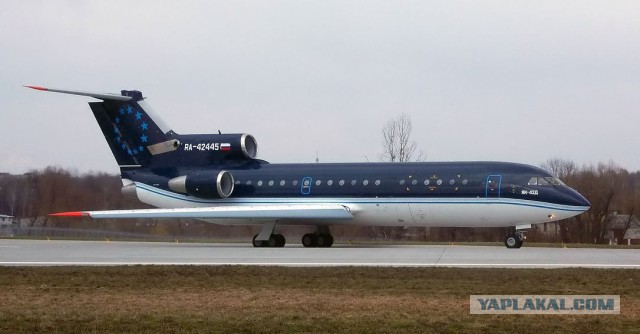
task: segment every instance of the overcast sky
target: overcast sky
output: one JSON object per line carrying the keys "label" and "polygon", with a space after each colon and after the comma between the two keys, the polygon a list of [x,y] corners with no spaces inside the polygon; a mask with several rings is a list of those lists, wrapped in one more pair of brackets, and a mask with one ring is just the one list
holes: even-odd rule
{"label": "overcast sky", "polygon": [[0,8],[0,116],[2,136],[0,171],[19,173],[52,165],[83,171],[119,171],[87,104],[92,98],[38,92],[20,87],[26,83],[57,88],[117,93],[122,89],[140,89],[164,120],[178,133],[251,133],[257,138],[260,158],[273,162],[314,162],[317,154],[322,162],[376,161],[381,149],[381,129],[388,120],[405,111],[414,121],[414,139],[430,161],[477,160],[513,161],[537,165],[551,157],[569,158],[580,164],[612,161],[629,170],[640,170],[640,1],[273,1],[5,1]]}

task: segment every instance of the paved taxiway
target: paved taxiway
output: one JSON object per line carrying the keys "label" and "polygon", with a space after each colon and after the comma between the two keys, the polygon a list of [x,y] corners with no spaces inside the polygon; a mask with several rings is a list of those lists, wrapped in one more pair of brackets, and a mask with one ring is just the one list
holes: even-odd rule
{"label": "paved taxiway", "polygon": [[0,241],[0,265],[11,266],[97,265],[246,265],[307,266],[404,266],[429,267],[554,268],[575,267],[598,268],[631,268],[640,269],[640,249],[572,249],[529,247],[518,249],[507,249],[503,247],[427,245],[409,246],[355,246],[338,244],[331,248],[306,248],[296,245],[291,245],[284,248],[253,248],[249,244],[132,242],[16,240],[6,239]]}

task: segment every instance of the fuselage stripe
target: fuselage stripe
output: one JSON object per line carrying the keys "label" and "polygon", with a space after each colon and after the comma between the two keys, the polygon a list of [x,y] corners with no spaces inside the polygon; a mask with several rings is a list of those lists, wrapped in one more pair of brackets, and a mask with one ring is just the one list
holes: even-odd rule
{"label": "fuselage stripe", "polygon": [[391,198],[294,198],[289,197],[285,198],[229,198],[222,200],[209,200],[193,198],[169,192],[163,191],[157,188],[149,186],[143,183],[135,182],[136,187],[155,194],[179,200],[193,203],[222,205],[235,204],[298,204],[321,203],[337,203],[345,205],[352,204],[467,204],[484,205],[488,204],[511,205],[541,208],[572,212],[581,212],[586,211],[588,207],[560,205],[555,205],[544,202],[540,202],[522,201],[509,199],[483,198],[452,199],[442,198],[421,199]]}

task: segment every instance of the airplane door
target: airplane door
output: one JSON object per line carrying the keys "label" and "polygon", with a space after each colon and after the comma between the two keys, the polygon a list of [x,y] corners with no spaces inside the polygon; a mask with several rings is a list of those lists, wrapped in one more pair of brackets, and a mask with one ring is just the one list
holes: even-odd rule
{"label": "airplane door", "polygon": [[500,175],[489,175],[486,180],[485,189],[485,197],[490,198],[500,198],[501,196],[501,188],[502,176]]}
{"label": "airplane door", "polygon": [[311,193],[312,179],[311,177],[305,177],[302,179],[301,186],[301,193],[304,195],[308,195]]}

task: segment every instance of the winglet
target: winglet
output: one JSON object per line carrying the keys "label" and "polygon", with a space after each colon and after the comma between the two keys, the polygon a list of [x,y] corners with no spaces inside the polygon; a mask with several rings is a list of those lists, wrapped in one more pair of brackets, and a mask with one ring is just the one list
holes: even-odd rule
{"label": "winglet", "polygon": [[65,212],[59,213],[49,214],[49,216],[54,217],[91,217],[90,212],[76,211],[74,212]]}

